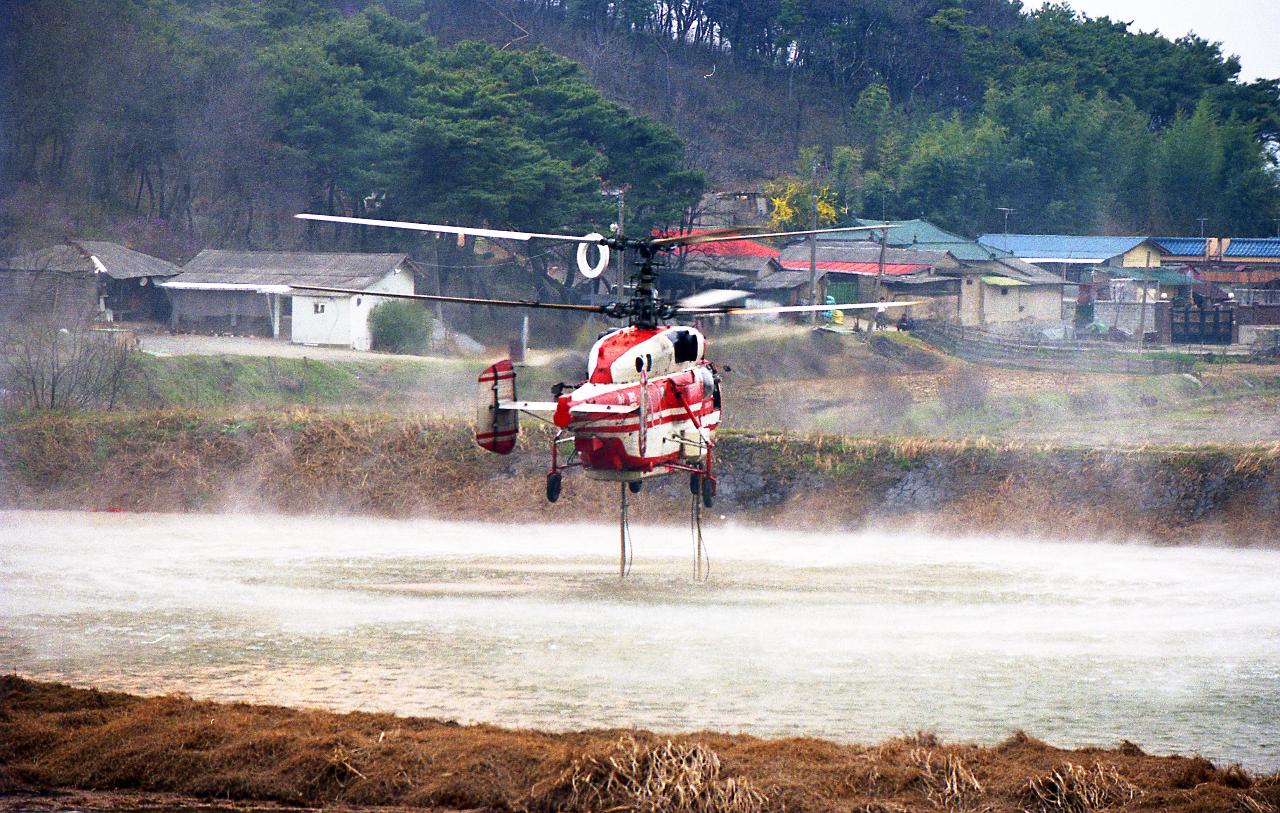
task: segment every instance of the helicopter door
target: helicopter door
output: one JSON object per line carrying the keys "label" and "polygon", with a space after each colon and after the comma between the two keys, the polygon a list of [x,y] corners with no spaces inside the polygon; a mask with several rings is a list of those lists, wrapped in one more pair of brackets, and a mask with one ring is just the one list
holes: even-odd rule
{"label": "helicopter door", "polygon": [[516,372],[510,360],[504,359],[490,366],[479,376],[480,390],[480,399],[475,430],[476,444],[489,451],[499,454],[509,454],[515,447],[519,431],[519,412],[514,409],[500,407],[500,403],[508,403],[516,401]]}

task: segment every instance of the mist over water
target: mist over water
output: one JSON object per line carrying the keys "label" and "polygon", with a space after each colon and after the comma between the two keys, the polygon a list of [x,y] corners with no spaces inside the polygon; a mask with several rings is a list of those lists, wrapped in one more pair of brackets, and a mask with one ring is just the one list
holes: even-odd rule
{"label": "mist over water", "polygon": [[691,584],[692,546],[685,528],[635,528],[634,572],[623,584],[616,577],[617,529],[605,526],[509,526],[358,518],[0,512],[0,669],[40,678],[153,694],[180,690],[201,698],[372,710],[551,729],[632,725],[662,731],[709,729],[868,742],[926,728],[949,740],[999,741],[1018,727],[1059,746],[1112,745],[1127,737],[1152,753],[1194,752],[1261,770],[1280,769],[1280,552],[982,539],[941,539],[909,534],[807,534],[725,527],[707,529],[714,570],[709,584]]}

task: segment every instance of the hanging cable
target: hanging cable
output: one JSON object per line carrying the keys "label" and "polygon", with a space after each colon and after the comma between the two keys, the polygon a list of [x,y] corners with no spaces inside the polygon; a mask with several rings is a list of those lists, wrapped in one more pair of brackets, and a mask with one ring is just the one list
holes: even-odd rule
{"label": "hanging cable", "polygon": [[705,583],[709,580],[711,572],[710,560],[703,537],[701,516],[702,510],[701,494],[696,493],[691,496],[691,533],[695,547],[695,556],[693,576],[695,583]]}
{"label": "hanging cable", "polygon": [[620,485],[620,519],[619,534],[620,546],[619,579],[625,579],[631,573],[634,546],[632,540],[629,523],[629,515],[628,508],[629,504],[628,483],[623,481]]}

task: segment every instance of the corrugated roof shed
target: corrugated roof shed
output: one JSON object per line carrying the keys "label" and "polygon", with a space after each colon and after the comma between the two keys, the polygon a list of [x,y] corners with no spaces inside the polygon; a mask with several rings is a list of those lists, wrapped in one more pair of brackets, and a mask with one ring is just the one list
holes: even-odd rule
{"label": "corrugated roof shed", "polygon": [[408,254],[314,253],[204,250],[188,263],[174,282],[181,283],[217,283],[237,285],[312,285],[362,289],[375,283],[408,261]]}
{"label": "corrugated roof shed", "polygon": [[[810,280],[810,273],[808,269],[802,271],[779,271],[750,282],[744,283],[744,287],[754,290],[783,290],[808,284]],[[825,272],[819,270],[819,277],[825,276]]]}
{"label": "corrugated roof shed", "polygon": [[1280,238],[1233,238],[1223,253],[1223,257],[1253,257],[1280,258]]}
{"label": "corrugated roof shed", "polygon": [[[881,256],[881,247],[877,242],[863,241],[847,241],[845,242],[819,242],[816,247],[817,261],[822,262],[867,262],[878,263]],[[944,262],[946,258],[946,253],[889,247],[884,249],[884,261],[888,264],[915,264],[931,266]],[[780,262],[803,261],[807,265],[809,258],[809,247],[805,242],[784,249],[779,257]]]}
{"label": "corrugated roof shed", "polygon": [[992,260],[966,263],[964,267],[980,273],[1009,276],[1031,284],[1063,284],[1064,280],[1059,276],[1016,257],[1003,257]]}
{"label": "corrugated roof shed", "polygon": [[1169,237],[1156,237],[1151,240],[1172,255],[1179,256],[1192,256],[1201,257],[1205,256],[1207,240],[1203,238]]}
{"label": "corrugated roof shed", "polygon": [[[865,275],[878,275],[881,265],[877,262],[856,262],[820,261],[815,265],[820,272],[845,273]],[[886,262],[883,267],[885,275],[896,276],[916,273],[930,269],[930,264],[908,263],[890,263]],[[798,271],[809,272],[809,264],[807,260],[783,260],[779,263],[785,271]]]}
{"label": "corrugated roof shed", "polygon": [[980,235],[977,241],[983,245],[1006,250],[1021,258],[1072,261],[1092,261],[1101,262],[1124,253],[1150,239],[1142,236],[1125,236],[1121,237],[1065,235],[999,234]]}
{"label": "corrugated roof shed", "polygon": [[[690,245],[687,250],[690,255],[697,254],[732,257],[777,257],[779,250],[760,242],[748,239]],[[697,235],[719,230],[715,229],[690,229],[686,230],[654,230],[654,236],[663,237],[686,235]]]}
{"label": "corrugated roof shed", "polygon": [[[162,259],[130,249],[115,243],[104,241],[73,240],[5,260],[3,267],[11,270],[34,271],[54,271],[72,273],[96,273],[100,271],[115,279],[130,279],[144,277],[171,277],[182,271],[179,267]],[[93,258],[97,258],[101,268],[94,264]]]}
{"label": "corrugated roof shed", "polygon": [[[886,236],[886,244],[893,247],[945,252],[960,260],[981,260],[1010,255],[1008,253],[949,232],[925,220],[914,219],[901,221],[886,221],[892,225]],[[819,240],[848,240],[851,236],[838,234],[819,235]],[[856,225],[872,226],[887,222],[859,218],[854,220]]]}

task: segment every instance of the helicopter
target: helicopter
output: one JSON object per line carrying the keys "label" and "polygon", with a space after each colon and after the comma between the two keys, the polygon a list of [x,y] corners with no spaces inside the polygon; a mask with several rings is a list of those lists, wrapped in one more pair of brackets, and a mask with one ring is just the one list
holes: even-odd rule
{"label": "helicopter", "polygon": [[[674,302],[665,301],[658,290],[660,258],[687,247],[731,240],[799,237],[826,233],[868,231],[887,228],[883,225],[826,228],[795,231],[771,231],[762,227],[732,227],[687,234],[658,234],[638,238],[594,232],[577,236],[315,214],[296,214],[298,219],[496,239],[557,241],[577,244],[577,270],[591,280],[608,266],[611,251],[632,252],[637,258],[629,279],[630,296],[601,305],[418,294],[377,293],[379,297],[478,305],[594,313],[626,323],[605,331],[589,350],[586,380],[574,386],[555,384],[550,401],[521,400],[518,396],[516,368],[508,358],[495,362],[479,374],[480,402],[475,429],[476,444],[489,452],[505,455],[516,449],[522,413],[555,426],[545,480],[546,499],[553,504],[562,494],[564,471],[580,467],[589,478],[620,484],[620,578],[629,571],[628,494],[639,493],[646,479],[683,473],[689,475],[691,521],[696,547],[694,579],[706,580],[700,509],[713,507],[717,486],[714,449],[723,406],[720,370],[707,358],[707,338],[695,327],[672,322],[709,316],[873,310],[877,311],[919,304],[913,301],[749,307],[727,304],[746,297],[745,291],[708,291]],[[297,290],[356,295],[368,293],[354,289],[295,285]]]}

